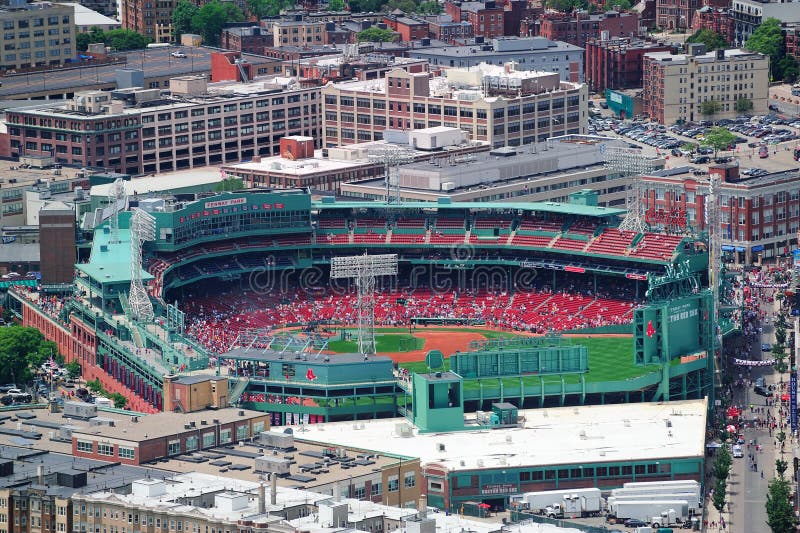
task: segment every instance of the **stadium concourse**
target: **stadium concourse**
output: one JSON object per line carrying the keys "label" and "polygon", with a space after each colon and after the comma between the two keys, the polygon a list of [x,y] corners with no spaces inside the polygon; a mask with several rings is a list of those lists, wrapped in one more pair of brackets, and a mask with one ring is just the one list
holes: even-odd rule
{"label": "stadium concourse", "polygon": [[[603,291],[595,293],[584,283],[575,282],[562,289],[554,290],[546,285],[539,289],[510,294],[506,290],[442,291],[414,288],[385,290],[376,295],[375,322],[382,326],[409,326],[417,318],[455,318],[472,320],[476,324],[513,331],[540,333],[631,323],[633,309],[638,303],[630,287],[619,286],[614,293]],[[211,351],[221,353],[229,349],[240,332],[251,329],[278,328],[293,324],[323,323],[352,324],[357,322],[356,296],[354,292],[338,294],[331,290],[318,289],[313,297],[301,288],[284,293],[267,295],[233,291],[187,300],[185,307],[188,316],[186,333]]]}

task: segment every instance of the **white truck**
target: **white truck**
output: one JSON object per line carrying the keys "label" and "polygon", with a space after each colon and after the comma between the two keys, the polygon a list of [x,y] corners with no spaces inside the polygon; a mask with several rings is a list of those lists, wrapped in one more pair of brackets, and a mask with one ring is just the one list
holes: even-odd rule
{"label": "white truck", "polygon": [[614,489],[617,490],[632,489],[636,490],[649,489],[663,490],[668,488],[673,489],[677,487],[688,487],[696,489],[699,493],[700,487],[700,483],[693,480],[672,480],[668,481],[635,482],[628,482],[624,483],[622,489]]}
{"label": "white truck", "polygon": [[[617,523],[631,518],[641,520],[652,524],[656,523],[660,525],[668,519],[674,519],[671,523],[683,524],[689,517],[688,502],[684,499],[680,500],[616,500],[608,506],[609,516],[615,518]],[[662,518],[662,513],[667,513],[666,517]],[[654,518],[659,519],[654,522]]]}
{"label": "white truck", "polygon": [[699,495],[689,492],[660,493],[656,495],[650,494],[638,494],[634,493],[630,494],[626,492],[620,493],[612,490],[612,494],[607,499],[607,505],[611,506],[617,501],[645,501],[657,499],[660,500],[685,500],[687,504],[690,515],[700,514],[702,505]]}
{"label": "white truck", "polygon": [[512,496],[510,501],[534,513],[548,515],[552,514],[554,518],[598,516],[603,508],[604,504],[600,489],[592,488],[577,489],[531,492]]}

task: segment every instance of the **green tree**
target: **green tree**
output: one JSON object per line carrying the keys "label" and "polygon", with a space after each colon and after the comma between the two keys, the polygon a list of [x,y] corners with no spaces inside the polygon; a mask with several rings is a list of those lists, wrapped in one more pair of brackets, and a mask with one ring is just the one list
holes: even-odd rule
{"label": "green tree", "polygon": [[102,385],[99,379],[99,378],[91,381],[87,381],[86,386],[86,387],[90,392],[97,393],[101,392],[103,389]]}
{"label": "green tree", "polygon": [[730,149],[728,148],[733,145],[736,138],[734,134],[733,134],[726,128],[717,126],[710,129],[710,131],[705,134],[705,137],[701,144],[712,148],[715,152],[715,158],[718,151]]}
{"label": "green tree", "polygon": [[712,503],[717,511],[722,512],[724,508],[726,501],[726,481],[723,479],[717,479],[714,490],[714,493],[712,499]]}
{"label": "green tree", "polygon": [[21,384],[30,382],[32,375],[33,363],[39,363],[34,366],[40,366],[45,359],[40,351],[42,345],[45,341],[41,332],[34,328],[18,326],[0,328],[0,382]]}
{"label": "green tree", "polygon": [[242,179],[234,177],[232,177],[224,180],[217,184],[215,189],[217,192],[234,191],[238,191],[244,189],[244,183]]}
{"label": "green tree", "polygon": [[631,7],[631,2],[628,0],[606,0],[604,7],[605,12],[610,10],[619,11],[629,10]]}
{"label": "green tree", "polygon": [[723,49],[728,47],[728,43],[722,35],[709,29],[701,29],[686,39],[686,43],[700,43],[705,44],[707,50]]}
{"label": "green tree", "polygon": [[232,22],[239,22],[244,20],[244,15],[240,9],[232,2],[221,2],[218,0],[213,0],[198,10],[198,11],[192,18],[191,22],[192,32],[199,34],[203,37],[203,42],[210,46],[218,46],[220,42],[220,34],[225,23]]}
{"label": "green tree", "polygon": [[712,466],[712,472],[715,478],[724,480],[728,477],[732,463],[732,457],[728,449],[727,445],[722,445],[717,451],[715,460]]}
{"label": "green tree", "polygon": [[396,36],[391,30],[378,28],[379,27],[371,27],[362,31],[357,34],[357,40],[360,42],[390,42],[396,40]]}
{"label": "green tree", "polygon": [[68,377],[71,379],[75,379],[82,375],[82,369],[80,363],[77,362],[77,360],[74,360],[66,363],[65,367],[68,373]]}
{"label": "green tree", "polygon": [[766,506],[767,518],[767,523],[771,529],[772,533],[791,533],[795,531],[796,519],[794,515],[793,507],[790,501],[790,485],[787,479],[780,478],[775,478],[770,481],[768,488]]}
{"label": "green tree", "polygon": [[114,407],[118,409],[122,409],[126,406],[127,402],[127,398],[123,394],[115,392],[108,395],[108,398],[112,400]]}
{"label": "green tree", "polygon": [[779,478],[783,479],[785,473],[788,468],[788,464],[787,461],[781,459],[777,459],[775,463]]}
{"label": "green tree", "polygon": [[442,13],[442,7],[440,3],[433,0],[425,1],[420,3],[416,11],[423,14],[437,15]]}
{"label": "green tree", "polygon": [[374,12],[379,11],[383,3],[381,0],[348,0],[348,4],[350,8],[350,13]]}
{"label": "green tree", "polygon": [[546,3],[547,7],[564,13],[571,12],[575,8],[575,4],[574,0],[547,0]]}
{"label": "green tree", "polygon": [[105,34],[99,27],[92,27],[88,33],[78,33],[76,37],[76,46],[78,51],[82,52],[88,49],[89,44],[98,43],[105,43]]}
{"label": "green tree", "polygon": [[708,116],[716,114],[720,109],[720,103],[712,99],[701,103],[700,110],[701,113]]}
{"label": "green tree", "polygon": [[763,21],[759,27],[754,31],[745,43],[745,48],[751,51],[762,53],[770,57],[770,68],[772,79],[781,79],[776,74],[778,73],[779,63],[784,54],[784,40],[781,28],[781,21],[775,18],[771,17]]}
{"label": "green tree", "polygon": [[745,97],[741,97],[736,100],[735,105],[735,109],[737,113],[745,113],[753,109],[753,104],[751,100]]}
{"label": "green tree", "polygon": [[147,44],[151,42],[150,39],[132,30],[126,29],[114,29],[105,33],[105,38],[104,42],[109,46],[118,51],[139,50],[146,48]]}
{"label": "green tree", "polygon": [[418,9],[417,4],[414,0],[389,0],[382,9],[389,11],[393,11],[398,9],[406,13],[413,13]]}
{"label": "green tree", "polygon": [[340,12],[345,11],[345,4],[344,0],[330,0],[328,6],[329,11]]}
{"label": "green tree", "polygon": [[786,55],[778,61],[777,69],[775,70],[779,73],[778,79],[781,79],[786,82],[790,83],[796,81],[800,75],[800,68],[797,61],[793,56]]}
{"label": "green tree", "polygon": [[292,7],[295,3],[291,0],[247,0],[247,6],[250,14],[258,18],[273,17],[279,15],[282,9],[286,9]]}
{"label": "green tree", "polygon": [[199,7],[194,3],[187,0],[180,0],[173,11],[172,20],[175,35],[179,36],[183,34],[192,32],[192,20],[199,10]]}

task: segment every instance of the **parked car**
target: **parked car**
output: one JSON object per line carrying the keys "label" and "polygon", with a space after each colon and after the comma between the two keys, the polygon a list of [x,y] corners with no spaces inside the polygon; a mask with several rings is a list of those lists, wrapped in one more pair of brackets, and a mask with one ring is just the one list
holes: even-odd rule
{"label": "parked car", "polygon": [[185,53],[178,51],[171,53],[171,56],[177,58],[186,58],[187,56]]}
{"label": "parked car", "polygon": [[624,524],[625,526],[630,528],[645,527],[649,525],[649,524],[639,519],[632,518],[630,519],[625,520]]}
{"label": "parked car", "polygon": [[710,162],[710,157],[706,156],[702,155],[704,156],[698,156],[690,160],[691,163],[696,164],[706,164]]}

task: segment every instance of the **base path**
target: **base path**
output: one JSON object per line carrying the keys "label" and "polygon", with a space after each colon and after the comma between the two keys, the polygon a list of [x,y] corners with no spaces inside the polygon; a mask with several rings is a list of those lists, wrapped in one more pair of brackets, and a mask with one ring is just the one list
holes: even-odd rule
{"label": "base path", "polygon": [[470,342],[477,340],[485,340],[485,336],[477,332],[441,331],[415,331],[412,336],[426,340],[422,350],[416,350],[405,352],[386,353],[381,355],[387,355],[394,361],[399,363],[424,361],[427,353],[432,350],[440,350],[447,357],[458,351],[462,352],[468,351]]}

